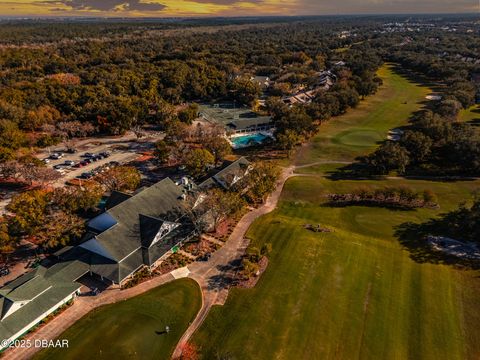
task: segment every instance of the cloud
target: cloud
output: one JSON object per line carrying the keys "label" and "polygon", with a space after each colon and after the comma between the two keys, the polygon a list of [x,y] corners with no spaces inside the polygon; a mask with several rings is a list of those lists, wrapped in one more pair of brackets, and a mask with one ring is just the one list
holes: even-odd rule
{"label": "cloud", "polygon": [[204,4],[225,5],[234,5],[239,3],[260,4],[264,2],[264,0],[189,0],[192,2]]}
{"label": "cloud", "polygon": [[338,14],[373,13],[384,14],[391,13],[431,13],[460,12],[473,11],[478,4],[478,0],[388,0],[344,0],[340,1],[322,0],[302,0],[298,3],[302,5],[298,7],[297,13],[306,14],[314,13],[329,14]]}
{"label": "cloud", "polygon": [[70,15],[75,16],[82,15],[129,16],[195,16],[199,15],[226,16],[293,15],[348,14],[358,14],[415,13],[478,12],[478,0],[0,0],[0,16],[39,15]]}
{"label": "cloud", "polygon": [[115,11],[141,11],[152,12],[165,10],[166,6],[160,3],[148,2],[142,2],[139,0],[56,0],[52,1],[45,1],[44,4],[49,5],[54,5],[58,6],[63,5],[72,10],[79,11],[100,11],[104,12]]}

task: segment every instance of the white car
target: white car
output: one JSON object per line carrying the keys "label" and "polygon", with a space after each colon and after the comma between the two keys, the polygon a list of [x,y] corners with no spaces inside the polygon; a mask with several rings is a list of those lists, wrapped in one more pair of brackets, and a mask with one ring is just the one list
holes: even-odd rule
{"label": "white car", "polygon": [[41,160],[46,164],[50,163],[50,159],[48,158],[44,158],[46,159]]}
{"label": "white car", "polygon": [[75,161],[71,160],[65,160],[64,164],[68,166],[73,166],[75,165]]}

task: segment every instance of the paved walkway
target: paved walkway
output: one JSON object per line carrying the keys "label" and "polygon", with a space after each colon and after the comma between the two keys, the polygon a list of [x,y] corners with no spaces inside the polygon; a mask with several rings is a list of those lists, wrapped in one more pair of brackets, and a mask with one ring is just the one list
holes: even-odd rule
{"label": "paved walkway", "polygon": [[297,176],[293,173],[294,167],[290,167],[283,170],[280,176],[276,189],[262,206],[249,212],[241,218],[228,240],[223,247],[213,254],[210,260],[204,263],[200,262],[194,263],[188,266],[190,273],[189,277],[195,280],[199,283],[202,290],[202,307],[194,320],[187,329],[181,338],[172,356],[173,359],[180,357],[184,345],[189,341],[191,337],[204,321],[209,311],[213,305],[223,305],[227,298],[230,285],[235,276],[235,272],[239,266],[243,255],[250,241],[245,236],[248,229],[255,220],[275,209],[283,189],[285,182],[292,176]]}
{"label": "paved walkway", "polygon": [[[170,273],[159,276],[126,290],[114,289],[107,289],[97,296],[82,296],[77,298],[74,304],[49,322],[32,333],[27,335],[24,339],[37,340],[50,340],[58,338],[63,332],[84,316],[97,307],[122,301],[141,294],[147,291],[182,277],[188,277],[196,281],[202,289],[202,307],[194,320],[181,338],[175,350],[173,357],[178,357],[181,353],[181,349],[206,318],[210,309],[213,305],[223,305],[227,299],[228,291],[249,242],[245,237],[245,234],[252,223],[258,218],[274,210],[280,197],[284,184],[289,177],[296,176],[293,172],[294,168],[290,167],[283,170],[279,179],[276,189],[262,206],[247,213],[238,223],[224,246],[213,254],[208,262],[195,262],[185,268],[175,270],[174,275]],[[40,349],[32,348],[14,348],[4,352],[2,359],[9,360],[23,360],[31,358]]]}
{"label": "paved walkway", "polygon": [[[175,277],[169,273],[151,279],[132,288],[124,290],[116,289],[108,289],[97,296],[93,297],[89,296],[81,296],[77,298],[72,306],[68,308],[60,315],[54,318],[45,325],[33,332],[27,335],[24,339],[29,339],[33,342],[36,340],[49,340],[58,338],[63,332],[92,310],[100,306],[114,303],[125,300],[143,293],[159,286],[175,280]],[[33,348],[13,348],[8,350],[3,353],[2,360],[24,360],[32,358],[35,353],[41,349]]]}

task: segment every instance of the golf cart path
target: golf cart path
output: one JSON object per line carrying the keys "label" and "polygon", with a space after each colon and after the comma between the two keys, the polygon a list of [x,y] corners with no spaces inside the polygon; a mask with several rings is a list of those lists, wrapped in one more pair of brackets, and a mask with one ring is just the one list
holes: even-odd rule
{"label": "golf cart path", "polygon": [[[274,210],[286,181],[289,177],[294,176],[292,167],[284,168],[279,178],[276,189],[262,206],[244,215],[237,225],[224,246],[213,254],[208,262],[196,262],[181,271],[160,275],[131,288],[123,290],[116,288],[105,290],[97,296],[78,296],[73,305],[67,308],[60,314],[34,331],[26,335],[23,339],[29,340],[33,343],[37,340],[55,340],[67,329],[91,311],[101,306],[123,301],[141,294],[182,277],[187,277],[197,281],[202,291],[202,307],[196,317],[182,337],[176,349],[174,354],[180,354],[181,346],[188,341],[193,333],[203,322],[212,306],[216,304],[224,304],[228,294],[228,290],[235,261],[240,261],[248,245],[249,241],[243,237],[250,226],[257,218]],[[33,347],[27,348],[9,348],[3,352],[2,359],[9,360],[23,360],[32,358],[41,349]]]}
{"label": "golf cart path", "polygon": [[190,273],[188,277],[194,279],[200,286],[202,290],[202,306],[196,317],[187,329],[176,346],[172,356],[173,359],[180,357],[184,346],[204,321],[209,311],[213,305],[223,305],[226,300],[230,283],[234,276],[234,272],[247,248],[249,243],[249,239],[245,238],[245,234],[253,222],[260,217],[274,210],[276,207],[285,183],[290,177],[295,176],[293,166],[283,169],[278,181],[275,191],[269,196],[263,205],[249,212],[241,218],[225,245],[220,249],[214,253],[209,261],[204,263],[200,262],[194,263],[188,266]]}

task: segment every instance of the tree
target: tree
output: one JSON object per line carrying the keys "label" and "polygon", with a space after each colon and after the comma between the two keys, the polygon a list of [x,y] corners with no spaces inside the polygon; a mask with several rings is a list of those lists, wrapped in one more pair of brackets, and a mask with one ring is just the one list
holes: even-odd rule
{"label": "tree", "polygon": [[406,168],[410,162],[409,154],[407,150],[399,144],[394,142],[389,141],[376,150],[375,152],[366,158],[366,161],[373,173],[379,175],[384,175],[393,170],[398,170],[398,172],[402,174],[405,172]]}
{"label": "tree", "polygon": [[26,145],[27,141],[26,135],[18,128],[17,124],[9,120],[3,119],[0,122],[0,146],[3,147],[14,150]]}
{"label": "tree", "polygon": [[264,201],[268,195],[275,190],[280,173],[280,168],[271,162],[262,161],[254,164],[253,167],[245,177],[240,181],[236,185],[239,190],[244,192],[243,196],[244,196],[248,203],[259,203]]}
{"label": "tree", "polygon": [[190,103],[186,108],[179,111],[177,116],[180,121],[186,124],[191,125],[194,119],[195,120],[198,116],[199,108],[198,104],[194,103]]}
{"label": "tree", "polygon": [[20,124],[21,128],[26,129],[31,131],[40,129],[43,125],[48,124],[53,124],[58,121],[61,117],[60,112],[55,108],[48,105],[42,105],[36,109],[28,111],[22,122]]}
{"label": "tree", "polygon": [[0,164],[11,160],[15,159],[15,153],[12,149],[5,147],[0,147]]}
{"label": "tree", "polygon": [[202,203],[202,205],[211,217],[213,221],[213,226],[216,231],[219,224],[227,218],[236,214],[243,208],[244,204],[243,200],[237,192],[224,191],[218,188],[213,188],[207,192],[206,196]]}
{"label": "tree", "polygon": [[20,167],[19,166],[20,175],[23,180],[31,184],[35,181],[39,182],[42,185],[53,182],[59,179],[61,176],[59,172],[51,168],[45,167],[43,163],[42,166],[32,163],[27,163]]}
{"label": "tree", "polygon": [[316,129],[313,122],[313,119],[308,115],[303,107],[296,106],[291,109],[279,119],[275,123],[277,130],[277,134],[284,133],[288,130],[294,131],[296,133],[301,136],[307,137],[313,133]]}
{"label": "tree", "polygon": [[230,144],[224,137],[220,136],[213,136],[205,140],[205,145],[208,150],[213,154],[215,159],[215,163],[217,164],[224,160],[226,156],[232,154],[232,148]]}
{"label": "tree", "polygon": [[159,140],[159,141],[155,143],[155,148],[154,153],[159,162],[162,164],[168,163],[168,162],[171,152],[170,148],[167,143],[163,140]]}
{"label": "tree", "polygon": [[8,221],[4,216],[0,216],[0,254],[2,255],[7,254],[13,251],[15,248],[16,243],[9,233]]}
{"label": "tree", "polygon": [[188,126],[184,123],[177,120],[171,120],[164,123],[165,131],[166,134],[164,140],[169,144],[173,145],[179,141],[183,141],[187,136],[188,131]]}
{"label": "tree", "polygon": [[436,108],[436,113],[437,113],[444,118],[452,120],[452,121],[456,119],[459,113],[462,108],[462,104],[458,101],[453,99],[445,99],[440,102]]}
{"label": "tree", "polygon": [[104,191],[100,185],[96,183],[87,183],[81,187],[68,187],[58,188],[53,191],[52,197],[52,201],[66,211],[72,213],[83,213],[89,210],[96,209],[102,197]]}
{"label": "tree", "polygon": [[280,149],[285,150],[287,151],[288,157],[291,157],[291,153],[295,146],[299,143],[301,139],[300,136],[294,131],[289,129],[284,132],[285,133],[280,133],[276,135],[277,143]]}
{"label": "tree", "polygon": [[66,140],[71,139],[75,137],[85,137],[92,134],[96,131],[95,127],[89,122],[71,121],[58,122],[57,127],[58,131],[62,137]]}
{"label": "tree", "polygon": [[247,105],[252,106],[258,98],[261,92],[260,85],[252,81],[247,77],[239,77],[234,80],[231,85],[232,91],[236,100],[243,104]]}
{"label": "tree", "polygon": [[403,135],[400,141],[401,145],[405,147],[411,156],[411,161],[416,163],[420,163],[425,161],[428,157],[430,155],[433,142],[430,137],[427,136],[421,132],[408,130]]}
{"label": "tree", "polygon": [[205,149],[201,149],[197,148],[187,153],[184,160],[185,165],[189,173],[194,177],[200,177],[206,174],[209,168],[215,164],[215,158],[210,151]]}
{"label": "tree", "polygon": [[30,235],[35,235],[45,222],[46,220],[46,210],[50,200],[50,194],[44,190],[33,190],[15,195],[7,206],[8,211],[14,214],[9,223],[13,235],[19,236],[23,234]]}
{"label": "tree", "polygon": [[120,166],[108,170],[97,177],[96,180],[102,185],[109,191],[132,191],[138,188],[141,181],[141,177],[139,171],[135,167],[127,166]]}
{"label": "tree", "polygon": [[51,249],[67,245],[72,239],[80,237],[83,232],[84,226],[84,222],[81,218],[74,214],[62,211],[54,211],[49,214],[47,221],[43,225],[40,231],[39,231],[34,235],[44,248],[48,248]]}

